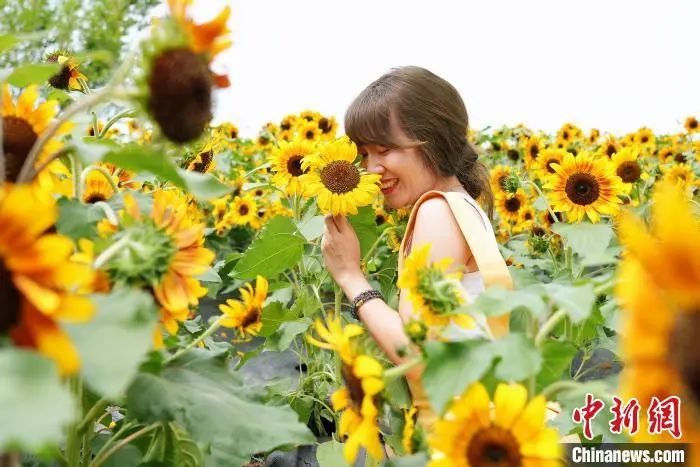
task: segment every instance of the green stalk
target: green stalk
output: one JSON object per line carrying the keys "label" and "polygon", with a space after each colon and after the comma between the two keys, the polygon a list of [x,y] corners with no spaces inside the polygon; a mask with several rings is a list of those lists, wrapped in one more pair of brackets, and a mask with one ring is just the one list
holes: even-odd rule
{"label": "green stalk", "polygon": [[128,236],[124,236],[116,242],[103,251],[95,260],[93,264],[94,269],[99,269],[103,266],[113,257],[119,252],[130,244],[130,239]]}
{"label": "green stalk", "polygon": [[[78,422],[69,428],[65,450],[65,454],[68,467],[79,467],[80,463],[81,441],[82,443],[81,434],[78,429]],[[77,406],[79,416],[82,416],[83,406],[83,388],[79,377],[75,376],[69,380],[69,387]]]}
{"label": "green stalk", "polygon": [[383,379],[388,382],[403,376],[418,366],[423,363],[423,359],[419,357],[409,361],[393,367],[383,372]]}
{"label": "green stalk", "polygon": [[98,467],[107,460],[110,456],[123,447],[127,445],[134,440],[160,427],[162,423],[158,422],[147,426],[133,433],[122,440],[116,444],[110,449],[94,459],[89,465],[89,467]]}
{"label": "green stalk", "polygon": [[535,339],[535,344],[539,349],[543,344],[547,337],[560,321],[567,315],[565,309],[560,308],[552,315],[549,318],[542,327],[538,333]]}
{"label": "green stalk", "polygon": [[104,137],[109,129],[118,121],[123,118],[133,116],[135,113],[135,111],[131,109],[125,109],[118,113],[109,120],[105,125],[101,132],[100,131],[98,136],[97,131],[95,129],[97,138],[100,139]]}
{"label": "green stalk", "polygon": [[189,350],[196,346],[205,339],[210,336],[220,328],[221,322],[226,316],[222,315],[213,322],[207,330],[206,330],[189,344],[178,351],[167,359],[165,360],[166,365],[179,357]]}
{"label": "green stalk", "polygon": [[81,171],[80,178],[80,185],[81,189],[86,186],[88,176],[90,172],[97,172],[101,174],[108,182],[112,188],[115,194],[119,191],[119,189],[116,183],[107,169],[94,165],[90,165]]}

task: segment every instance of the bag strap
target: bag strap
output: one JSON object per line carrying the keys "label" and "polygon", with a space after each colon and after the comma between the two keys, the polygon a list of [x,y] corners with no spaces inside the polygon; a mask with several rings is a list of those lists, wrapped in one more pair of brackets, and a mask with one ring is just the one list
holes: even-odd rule
{"label": "bag strap", "polygon": [[[495,238],[487,227],[483,225],[483,220],[477,211],[465,203],[466,199],[456,192],[429,191],[419,198],[412,210],[401,246],[399,254],[399,271],[402,271],[405,254],[405,250],[410,243],[419,205],[428,199],[440,196],[446,200],[460,228],[483,278],[485,289],[496,284],[508,290],[513,290],[513,282],[505,262],[500,252]],[[492,316],[487,318],[493,334],[498,337],[508,334],[509,313],[501,316]]]}

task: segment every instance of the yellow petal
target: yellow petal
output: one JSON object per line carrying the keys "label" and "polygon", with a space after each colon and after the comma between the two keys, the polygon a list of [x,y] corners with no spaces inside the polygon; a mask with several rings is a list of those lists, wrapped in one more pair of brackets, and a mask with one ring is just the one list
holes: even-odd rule
{"label": "yellow petal", "polygon": [[504,428],[510,428],[513,423],[523,410],[527,401],[527,390],[523,385],[515,384],[508,384],[500,383],[497,387],[494,397],[495,408],[494,423]]}

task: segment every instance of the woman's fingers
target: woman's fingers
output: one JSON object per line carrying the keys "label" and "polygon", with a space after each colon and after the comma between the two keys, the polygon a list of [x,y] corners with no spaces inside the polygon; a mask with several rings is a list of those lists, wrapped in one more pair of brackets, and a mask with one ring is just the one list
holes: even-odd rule
{"label": "woman's fingers", "polygon": [[325,218],[325,222],[326,230],[330,232],[330,233],[339,232],[340,230],[339,225],[336,221],[332,215],[327,215]]}

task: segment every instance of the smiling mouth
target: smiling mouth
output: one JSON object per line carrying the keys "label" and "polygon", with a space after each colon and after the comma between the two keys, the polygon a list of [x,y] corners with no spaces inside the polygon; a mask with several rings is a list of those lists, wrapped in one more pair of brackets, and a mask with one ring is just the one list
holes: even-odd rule
{"label": "smiling mouth", "polygon": [[394,188],[398,183],[398,179],[393,179],[388,181],[382,182],[381,187],[382,190],[386,190]]}

